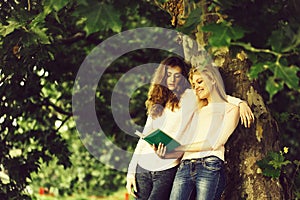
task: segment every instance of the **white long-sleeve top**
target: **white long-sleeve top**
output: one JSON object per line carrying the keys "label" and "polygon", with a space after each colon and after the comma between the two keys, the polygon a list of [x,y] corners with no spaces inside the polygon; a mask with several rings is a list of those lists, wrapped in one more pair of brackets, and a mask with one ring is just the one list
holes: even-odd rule
{"label": "white long-sleeve top", "polygon": [[195,112],[192,120],[189,127],[183,132],[184,136],[180,142],[183,144],[199,143],[199,149],[203,143],[203,147],[211,147],[211,150],[206,151],[194,152],[185,152],[182,160],[187,159],[192,159],[201,158],[214,155],[218,157],[223,160],[225,160],[224,155],[224,146],[230,136],[233,132],[237,126],[239,121],[239,110],[238,106],[225,102],[220,103],[210,103],[206,106]]}
{"label": "white long-sleeve top", "polygon": [[[158,128],[174,138],[180,140],[186,136],[182,134],[186,133],[186,131],[194,113],[198,108],[196,95],[192,89],[187,89],[182,96],[180,102],[179,101],[180,108],[173,111],[172,112],[169,108],[165,108],[161,116],[154,119],[150,116],[148,116],[143,132],[143,135],[147,135]],[[132,158],[128,168],[128,173],[131,174],[136,172],[137,165],[139,165],[143,168],[150,171],[160,171],[168,169],[173,167],[179,164],[180,160],[178,159],[162,159],[154,152],[152,148],[147,142],[140,138],[136,147]],[[237,105],[242,101],[239,99],[231,96],[227,96],[227,100],[233,104]]]}

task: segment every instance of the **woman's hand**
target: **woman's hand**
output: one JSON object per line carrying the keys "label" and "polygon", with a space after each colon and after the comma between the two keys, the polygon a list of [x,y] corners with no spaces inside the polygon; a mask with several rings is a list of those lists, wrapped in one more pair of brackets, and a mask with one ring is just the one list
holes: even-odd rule
{"label": "woman's hand", "polygon": [[165,158],[166,152],[166,146],[163,145],[165,144],[159,143],[158,147],[156,149],[155,145],[152,145],[152,147],[157,155],[161,158]]}
{"label": "woman's hand", "polygon": [[135,197],[136,199],[137,197],[134,192],[138,192],[137,191],[136,183],[135,174],[128,174],[127,176],[127,180],[126,187],[128,194],[129,194]]}
{"label": "woman's hand", "polygon": [[241,124],[245,126],[246,128],[250,128],[251,125],[254,121],[254,114],[253,114],[251,109],[245,101],[243,101],[239,104],[240,112]]}

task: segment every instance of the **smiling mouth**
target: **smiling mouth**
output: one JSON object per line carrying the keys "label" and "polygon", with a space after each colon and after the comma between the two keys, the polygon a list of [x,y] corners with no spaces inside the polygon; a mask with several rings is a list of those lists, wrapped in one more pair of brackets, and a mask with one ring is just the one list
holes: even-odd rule
{"label": "smiling mouth", "polygon": [[200,94],[203,92],[203,89],[197,89],[196,92]]}

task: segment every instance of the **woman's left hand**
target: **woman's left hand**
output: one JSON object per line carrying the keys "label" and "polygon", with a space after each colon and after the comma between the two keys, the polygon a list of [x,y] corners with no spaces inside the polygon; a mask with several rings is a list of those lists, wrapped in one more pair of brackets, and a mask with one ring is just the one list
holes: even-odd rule
{"label": "woman's left hand", "polygon": [[244,101],[239,104],[240,112],[241,124],[245,126],[246,128],[250,128],[251,125],[254,121],[254,115],[251,109],[245,101]]}

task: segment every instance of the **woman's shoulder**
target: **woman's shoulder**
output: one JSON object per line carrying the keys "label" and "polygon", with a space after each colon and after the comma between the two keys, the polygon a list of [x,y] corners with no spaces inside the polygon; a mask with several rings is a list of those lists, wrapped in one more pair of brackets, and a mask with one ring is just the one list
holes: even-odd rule
{"label": "woman's shoulder", "polygon": [[234,104],[227,102],[219,102],[217,103],[213,103],[207,104],[210,106],[207,106],[213,108],[211,109],[223,110],[228,111],[234,109],[239,109],[238,106],[237,106]]}
{"label": "woman's shoulder", "polygon": [[237,105],[227,102],[225,102],[226,107],[225,107],[227,112],[235,110],[239,110],[239,107]]}

